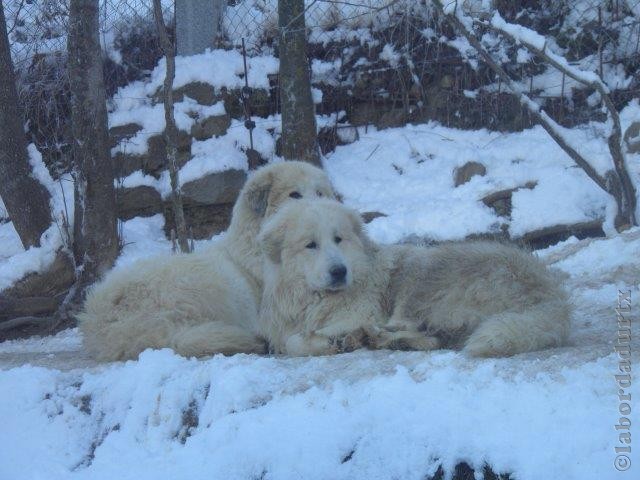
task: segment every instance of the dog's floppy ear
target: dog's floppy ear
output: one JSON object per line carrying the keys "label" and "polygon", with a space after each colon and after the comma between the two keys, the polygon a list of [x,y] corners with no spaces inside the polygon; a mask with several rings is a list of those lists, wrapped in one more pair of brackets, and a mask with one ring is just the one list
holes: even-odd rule
{"label": "dog's floppy ear", "polygon": [[281,215],[277,215],[276,218],[273,218],[264,225],[258,237],[258,241],[263,252],[270,261],[277,264],[281,262],[281,253],[287,228],[286,220]]}
{"label": "dog's floppy ear", "polygon": [[356,211],[349,208],[347,210],[347,214],[352,226],[354,231],[360,239],[363,245],[365,250],[368,254],[372,253],[375,248],[374,242],[370,239],[365,231],[363,221],[360,214]]}
{"label": "dog's floppy ear", "polygon": [[346,208],[347,214],[348,217],[354,231],[359,237],[364,238],[366,237],[364,230],[362,218],[358,212],[350,208]]}
{"label": "dog's floppy ear", "polygon": [[273,181],[273,176],[271,172],[257,172],[248,182],[246,186],[245,195],[246,201],[250,209],[254,212],[257,217],[264,217],[268,204],[268,199],[271,189]]}

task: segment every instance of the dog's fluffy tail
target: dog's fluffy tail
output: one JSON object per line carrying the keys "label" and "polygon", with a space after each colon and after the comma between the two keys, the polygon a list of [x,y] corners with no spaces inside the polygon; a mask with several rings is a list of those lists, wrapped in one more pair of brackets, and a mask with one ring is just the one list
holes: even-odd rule
{"label": "dog's fluffy tail", "polygon": [[506,312],[493,315],[482,322],[469,337],[465,343],[464,349],[469,355],[479,357],[491,357],[506,356],[558,346],[564,344],[568,333],[570,310],[566,302],[558,301],[541,302],[529,308],[523,312]]}

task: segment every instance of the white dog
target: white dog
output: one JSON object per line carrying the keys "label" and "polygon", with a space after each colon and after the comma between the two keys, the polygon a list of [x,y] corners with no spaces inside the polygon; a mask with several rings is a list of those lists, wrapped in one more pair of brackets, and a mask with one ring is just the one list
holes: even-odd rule
{"label": "white dog", "polygon": [[329,180],[322,170],[302,162],[283,162],[261,168],[250,177],[241,192],[233,210],[231,225],[221,241],[203,252],[143,260],[127,268],[113,272],[89,292],[82,312],[78,317],[86,348],[101,362],[134,358],[145,349],[169,347],[186,356],[197,356],[217,353],[266,352],[265,341],[259,336],[256,324],[262,288],[262,265],[261,254],[256,238],[264,218],[273,215],[282,204],[293,199],[325,196],[332,197],[333,193]]}
{"label": "white dog", "polygon": [[260,315],[261,328],[275,351],[295,355],[329,354],[362,346],[426,350],[443,347],[461,347],[473,356],[504,356],[560,345],[566,340],[570,309],[558,278],[531,255],[515,247],[487,241],[452,243],[429,248],[406,246],[377,246],[365,235],[359,214],[330,199],[290,203],[263,225],[260,238],[265,254],[265,286]]}

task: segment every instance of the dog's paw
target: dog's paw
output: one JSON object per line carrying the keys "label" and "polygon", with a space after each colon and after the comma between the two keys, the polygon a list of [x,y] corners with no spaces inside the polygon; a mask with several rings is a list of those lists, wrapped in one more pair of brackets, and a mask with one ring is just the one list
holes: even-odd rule
{"label": "dog's paw", "polygon": [[420,337],[416,337],[411,344],[413,350],[427,351],[434,350],[438,349],[442,347],[440,339],[436,337],[424,335]]}
{"label": "dog's paw", "polygon": [[338,353],[345,353],[354,351],[358,349],[372,347],[374,334],[369,328],[362,327],[345,334],[332,337],[331,342]]}

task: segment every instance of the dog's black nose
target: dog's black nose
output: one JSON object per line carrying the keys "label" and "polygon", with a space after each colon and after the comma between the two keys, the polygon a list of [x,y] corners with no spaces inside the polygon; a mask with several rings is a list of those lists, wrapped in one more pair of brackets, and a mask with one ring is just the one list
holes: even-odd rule
{"label": "dog's black nose", "polygon": [[344,265],[335,265],[331,267],[329,272],[331,276],[332,283],[344,283],[346,276],[347,270]]}

